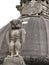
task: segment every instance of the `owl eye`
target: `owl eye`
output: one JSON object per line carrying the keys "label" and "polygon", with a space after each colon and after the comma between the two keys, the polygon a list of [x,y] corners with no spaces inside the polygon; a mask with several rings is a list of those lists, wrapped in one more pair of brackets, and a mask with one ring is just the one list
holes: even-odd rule
{"label": "owl eye", "polygon": [[46,1],[46,3],[49,4],[49,1],[47,0]]}

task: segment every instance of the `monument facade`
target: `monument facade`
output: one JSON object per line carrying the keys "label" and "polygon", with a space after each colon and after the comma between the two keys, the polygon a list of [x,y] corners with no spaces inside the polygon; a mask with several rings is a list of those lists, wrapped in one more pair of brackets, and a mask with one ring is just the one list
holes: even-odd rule
{"label": "monument facade", "polygon": [[41,65],[45,64],[46,61],[46,65],[49,65],[49,8],[48,4],[49,6],[49,1],[47,0],[21,0],[20,3],[21,4],[15,7],[20,11],[21,16],[16,20],[14,20],[10,21],[10,23],[0,30],[0,62],[1,62],[0,64],[7,65],[38,65],[42,64]]}

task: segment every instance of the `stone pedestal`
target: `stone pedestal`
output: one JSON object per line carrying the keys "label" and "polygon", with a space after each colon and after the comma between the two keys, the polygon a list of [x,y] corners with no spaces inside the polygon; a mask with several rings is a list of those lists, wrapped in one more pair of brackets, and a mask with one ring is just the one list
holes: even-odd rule
{"label": "stone pedestal", "polygon": [[15,57],[6,57],[4,60],[4,61],[3,65],[25,65],[25,63],[22,56],[19,56]]}

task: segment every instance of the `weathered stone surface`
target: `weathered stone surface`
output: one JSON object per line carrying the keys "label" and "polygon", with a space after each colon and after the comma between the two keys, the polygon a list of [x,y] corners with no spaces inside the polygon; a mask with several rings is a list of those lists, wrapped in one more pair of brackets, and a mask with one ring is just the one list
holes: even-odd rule
{"label": "weathered stone surface", "polygon": [[15,57],[6,57],[4,60],[4,61],[3,65],[25,65],[25,63],[22,56],[19,56]]}
{"label": "weathered stone surface", "polygon": [[[48,43],[47,39],[48,41],[47,36],[48,35],[46,31],[47,31],[47,27],[49,26],[46,26],[48,24],[49,25],[49,22],[46,21],[49,21],[48,19],[46,20],[45,18],[41,17],[31,17],[28,21],[28,23],[27,24],[22,27],[24,27],[26,31],[26,35],[25,42],[26,43],[22,44],[22,55],[25,56],[33,56],[31,57],[37,56],[35,57],[42,56],[47,56],[48,52],[48,47],[49,49],[48,44]],[[46,22],[47,22],[47,23],[46,24]]]}
{"label": "weathered stone surface", "polygon": [[39,2],[35,1],[31,1],[30,3],[25,4],[24,8],[22,10],[22,14],[32,15],[33,14],[34,15],[40,13],[42,10],[42,6]]}

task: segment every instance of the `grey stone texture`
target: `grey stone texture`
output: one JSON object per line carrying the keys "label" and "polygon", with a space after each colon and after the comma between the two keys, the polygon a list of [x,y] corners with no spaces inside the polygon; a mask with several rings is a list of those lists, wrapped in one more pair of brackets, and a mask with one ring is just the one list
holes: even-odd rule
{"label": "grey stone texture", "polygon": [[[47,18],[46,14],[45,16],[41,15],[42,16],[36,16],[35,18],[35,16],[23,18],[23,16],[18,19],[24,22],[27,21],[28,23],[27,24],[23,24],[22,29],[23,27],[26,31],[25,41],[26,42],[22,43],[21,55],[25,57],[27,56],[32,57],[38,57],[42,56],[49,57],[49,16],[47,20]],[[3,61],[5,57],[8,57],[6,56],[10,54],[9,51],[8,41],[8,37],[7,32],[9,32],[11,28],[11,23],[9,22],[6,26],[1,29],[0,30],[0,61],[2,59]],[[34,0],[34,4],[33,1],[33,0],[32,1],[32,2],[30,2],[26,4],[25,5],[21,12],[21,14],[27,14],[32,15],[30,14],[40,13],[42,9],[42,5],[36,1],[36,3]],[[11,63],[11,61],[12,61],[16,62],[14,60],[17,58],[12,59],[14,58],[9,58],[7,59],[9,64],[9,59]],[[26,19],[29,18],[28,20]],[[36,4],[36,5],[35,6],[35,4]],[[22,37],[23,39],[23,36]],[[17,61],[17,60],[16,59],[16,61]]]}
{"label": "grey stone texture", "polygon": [[4,61],[3,65],[25,65],[25,63],[22,56],[19,56],[15,57],[6,57],[4,60]]}
{"label": "grey stone texture", "polygon": [[24,6],[22,10],[22,13],[20,14],[25,14],[32,15],[33,14],[34,15],[40,13],[42,10],[42,5],[37,1],[34,0],[28,3],[24,4]]}
{"label": "grey stone texture", "polygon": [[[22,44],[22,50],[21,55],[25,56],[23,57],[28,56],[34,56],[32,57],[37,56],[48,56],[49,54],[49,19],[47,19],[41,16],[42,17],[30,17],[28,21],[28,23],[23,25],[23,29],[24,27],[26,31],[26,35],[24,44]],[[0,58],[3,58],[7,56],[9,51],[9,49],[7,44],[8,34],[6,39],[6,35],[9,30],[10,32],[10,22],[9,24],[5,26],[5,27],[0,30],[0,40],[2,40],[2,42],[0,42]],[[22,20],[22,19],[21,18],[21,20]],[[3,42],[4,42],[4,43],[3,44]]]}
{"label": "grey stone texture", "polygon": [[45,57],[49,55],[49,49],[48,51],[49,47],[49,40],[48,42],[49,38],[49,33],[48,35],[49,31],[48,32],[49,28],[49,20],[41,16],[42,17],[30,17],[30,19],[29,19],[27,24],[23,25],[24,29],[25,27],[26,33],[25,42],[26,43],[22,44],[22,55],[25,56],[30,56],[34,57],[34,56],[38,57],[41,56],[45,56]]}
{"label": "grey stone texture", "polygon": [[[26,56],[32,56],[30,55],[34,56],[38,56],[42,55],[45,56],[49,55],[49,19],[47,19],[41,16],[42,17],[30,17],[28,21],[28,23],[23,25],[23,29],[24,27],[26,31],[26,35],[24,44],[22,44],[22,51],[21,55]],[[10,22],[8,25],[0,30],[0,40],[2,40],[2,42],[0,42],[0,58],[3,58],[7,56],[8,54],[9,49],[8,48],[7,41],[8,35],[6,39],[6,34],[10,29]],[[5,28],[5,29],[4,30],[4,28]]]}

